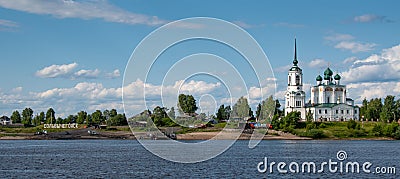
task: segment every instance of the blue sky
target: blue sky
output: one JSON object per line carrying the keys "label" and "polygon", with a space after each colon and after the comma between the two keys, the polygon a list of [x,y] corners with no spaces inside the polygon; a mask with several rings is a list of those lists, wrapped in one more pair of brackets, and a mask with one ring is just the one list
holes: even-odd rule
{"label": "blue sky", "polygon": [[[363,98],[384,97],[389,93],[399,98],[400,86],[400,49],[399,45],[400,29],[398,8],[400,3],[396,1],[234,1],[228,3],[224,1],[115,1],[98,0],[76,1],[69,0],[59,1],[31,0],[0,0],[0,56],[2,70],[0,92],[0,114],[10,115],[12,111],[30,107],[36,112],[44,111],[49,107],[54,107],[59,116],[63,116],[85,110],[92,113],[95,109],[116,108],[122,111],[121,88],[125,67],[135,47],[150,33],[166,23],[184,18],[197,17],[212,17],[235,23],[247,31],[260,45],[265,52],[274,71],[277,86],[275,95],[280,100],[285,89],[287,71],[293,58],[293,40],[297,38],[299,64],[303,69],[306,94],[309,98],[308,88],[315,83],[315,77],[329,65],[333,71],[342,75],[343,83],[348,84],[349,94],[359,104]],[[240,65],[240,61],[230,49],[214,43],[193,41],[171,50],[175,53],[166,54],[163,58],[183,57],[192,53],[200,52],[215,53],[237,62],[239,71],[246,71],[245,65]],[[204,94],[220,94],[215,97],[216,104],[226,103],[225,92],[215,79],[193,79],[191,86],[197,87],[199,97]],[[153,75],[157,77],[167,71],[171,62],[167,60],[161,61]],[[142,85],[141,81],[132,81],[131,87],[133,91]],[[162,85],[158,79],[154,78],[151,84],[157,89]],[[132,105],[132,109],[139,111],[143,108],[141,104]],[[209,112],[212,105],[204,100]],[[166,84],[173,88],[174,84]],[[251,75],[246,74],[251,79]]]}

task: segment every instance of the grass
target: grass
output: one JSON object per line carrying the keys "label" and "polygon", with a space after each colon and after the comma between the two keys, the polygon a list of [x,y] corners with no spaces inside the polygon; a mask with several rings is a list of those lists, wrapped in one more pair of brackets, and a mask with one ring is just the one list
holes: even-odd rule
{"label": "grass", "polygon": [[309,130],[305,128],[295,129],[291,132],[299,136],[309,137],[317,139],[320,138],[342,139],[351,138],[374,138],[376,137],[373,132],[372,130],[376,124],[376,122],[368,122],[360,123],[362,122],[358,122],[356,123],[360,125],[360,129],[349,129],[347,126],[348,122],[324,122],[319,124],[316,128]]}

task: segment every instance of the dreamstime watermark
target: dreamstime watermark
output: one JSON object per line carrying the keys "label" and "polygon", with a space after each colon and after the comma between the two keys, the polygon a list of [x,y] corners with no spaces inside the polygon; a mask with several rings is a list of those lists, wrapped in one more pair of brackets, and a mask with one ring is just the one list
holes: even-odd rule
{"label": "dreamstime watermark", "polygon": [[[147,150],[164,159],[182,163],[192,163],[204,161],[215,157],[229,148],[239,137],[244,129],[231,128],[235,125],[230,120],[223,130],[211,139],[223,138],[229,136],[229,140],[210,140],[194,143],[187,143],[169,139],[159,129],[150,118],[146,110],[152,109],[156,106],[171,108],[177,104],[179,94],[195,92],[199,98],[209,98],[211,103],[215,103],[215,110],[221,104],[228,103],[232,108],[235,101],[242,96],[249,98],[256,96],[258,100],[250,99],[259,102],[269,96],[274,96],[276,85],[274,80],[268,82],[268,79],[275,79],[272,68],[264,51],[253,37],[242,28],[232,23],[220,19],[204,17],[194,17],[171,22],[153,31],[138,44],[132,54],[126,66],[123,79],[122,92],[123,106],[126,114],[135,114],[143,110],[142,114],[129,121],[132,132],[138,140]],[[201,77],[219,82],[215,85],[225,90],[223,94],[228,94],[221,99],[221,93],[217,94],[210,92],[205,86],[206,82],[195,84],[191,83],[193,79],[197,79]],[[249,147],[253,149],[262,139],[267,131],[256,129],[249,141]],[[173,116],[169,116],[175,123],[185,127],[193,126],[193,124],[188,124],[189,120],[177,120]],[[190,41],[198,42],[199,40],[206,41],[203,45],[195,45],[184,48],[181,46],[190,45]],[[269,107],[265,112],[272,115],[274,107]],[[154,139],[163,138],[168,140],[155,142],[147,139]],[[224,51],[214,50],[220,48],[232,51],[230,55]],[[199,51],[188,53],[184,50],[194,48]],[[214,49],[210,49],[210,44],[216,44]],[[259,122],[266,124],[266,119]],[[199,109],[203,108],[199,101]],[[253,96],[250,96],[250,89]]]}
{"label": "dreamstime watermark", "polygon": [[263,173],[269,173],[271,174],[275,172],[282,174],[293,173],[340,173],[362,173],[371,174],[396,174],[396,168],[393,166],[381,166],[373,167],[372,163],[368,161],[364,162],[350,161],[345,161],[347,158],[347,153],[342,150],[338,151],[336,156],[337,160],[331,159],[327,161],[319,162],[308,161],[304,162],[290,162],[289,164],[286,162],[282,162],[268,161],[268,157],[264,157],[264,161],[258,163],[257,168],[258,172]]}

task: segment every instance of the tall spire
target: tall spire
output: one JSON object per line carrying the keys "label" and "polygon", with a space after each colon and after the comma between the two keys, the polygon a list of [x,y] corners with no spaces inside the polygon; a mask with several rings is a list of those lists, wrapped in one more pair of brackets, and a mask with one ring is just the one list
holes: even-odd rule
{"label": "tall spire", "polygon": [[294,66],[297,66],[298,62],[297,57],[297,48],[296,43],[296,39],[295,37],[295,41],[294,46],[295,44],[294,51],[294,58],[293,62]]}

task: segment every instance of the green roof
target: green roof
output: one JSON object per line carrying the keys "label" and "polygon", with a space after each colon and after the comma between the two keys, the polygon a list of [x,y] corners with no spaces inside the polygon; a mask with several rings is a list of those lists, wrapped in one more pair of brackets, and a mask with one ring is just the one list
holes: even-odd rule
{"label": "green roof", "polygon": [[322,81],[322,78],[319,74],[316,78],[316,81]]}
{"label": "green roof", "polygon": [[324,75],[332,76],[333,74],[332,70],[328,67],[324,72]]}
{"label": "green roof", "polygon": [[342,77],[338,74],[337,73],[334,77],[335,80],[340,80],[341,78]]}

